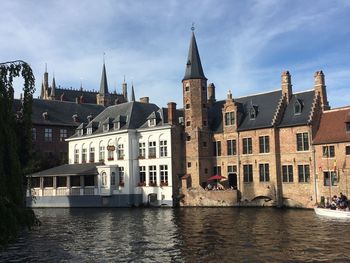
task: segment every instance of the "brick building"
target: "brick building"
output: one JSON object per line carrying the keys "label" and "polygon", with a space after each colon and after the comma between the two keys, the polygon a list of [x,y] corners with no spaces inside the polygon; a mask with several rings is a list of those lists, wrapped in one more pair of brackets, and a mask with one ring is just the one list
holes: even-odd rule
{"label": "brick building", "polygon": [[194,33],[192,32],[185,74],[182,81],[183,87],[184,118],[186,138],[185,146],[186,152],[186,174],[191,177],[192,185],[205,187],[208,178],[214,174],[220,174],[228,178],[229,186],[239,190],[241,200],[251,201],[261,199],[274,201],[276,205],[311,206],[315,203],[316,194],[314,181],[316,177],[316,162],[313,150],[312,143],[318,129],[322,112],[329,109],[323,71],[317,71],[314,76],[314,88],[301,92],[293,93],[290,73],[286,71],[282,73],[281,86],[279,90],[237,98],[233,97],[229,90],[226,100],[215,100],[215,85],[212,83],[207,86],[207,79],[204,74]]}

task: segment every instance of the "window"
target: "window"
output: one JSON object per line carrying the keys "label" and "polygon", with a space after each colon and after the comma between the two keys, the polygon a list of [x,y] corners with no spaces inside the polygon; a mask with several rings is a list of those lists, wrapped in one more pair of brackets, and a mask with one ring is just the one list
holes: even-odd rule
{"label": "window", "polygon": [[207,121],[203,121],[203,126],[207,126]]}
{"label": "window", "polygon": [[283,176],[282,181],[285,183],[292,183],[293,181],[293,166],[291,165],[283,165],[282,168],[282,178]]}
{"label": "window", "polygon": [[115,149],[114,146],[108,145],[107,148],[107,156],[108,154],[107,158],[109,161],[114,160],[114,150],[112,149]]}
{"label": "window", "polygon": [[83,136],[83,129],[77,129],[78,136]]}
{"label": "window", "polygon": [[243,138],[243,154],[252,154],[252,138]]}
{"label": "window", "polygon": [[50,128],[45,128],[44,131],[44,141],[49,142],[53,141],[52,140],[52,129]]}
{"label": "window", "polygon": [[79,163],[79,149],[76,148],[74,151],[74,163]]}
{"label": "window", "polygon": [[113,171],[111,174],[111,186],[115,186],[116,184],[116,175]]}
{"label": "window", "polygon": [[149,152],[149,158],[156,158],[156,143],[155,141],[151,141],[150,143],[149,141],[149,150],[148,148]]}
{"label": "window", "polygon": [[72,187],[79,187],[81,185],[80,182],[80,176],[71,176],[70,179],[70,183]]}
{"label": "window", "polygon": [[186,109],[190,109],[190,104],[186,104]]}
{"label": "window", "polygon": [[93,175],[85,175],[84,178],[84,186],[88,186],[92,187],[90,186],[95,186],[95,176]]}
{"label": "window", "polygon": [[187,165],[188,168],[192,167],[191,166],[191,162],[188,162]]}
{"label": "window", "polygon": [[40,188],[40,177],[32,177],[30,183],[31,188]]}
{"label": "window", "polygon": [[234,112],[226,112],[225,115],[225,124],[226,126],[233,125],[234,125],[234,116],[235,118]]}
{"label": "window", "polygon": [[60,129],[60,141],[64,141],[67,137],[67,129]]}
{"label": "window", "polygon": [[150,166],[149,167],[149,186],[155,186],[157,185],[156,176],[156,166],[154,165]]}
{"label": "window", "polygon": [[156,125],[156,120],[157,119],[153,118],[149,120],[149,127],[152,127]]}
{"label": "window", "polygon": [[306,183],[310,182],[310,170],[309,165],[298,165],[298,173],[299,183]]}
{"label": "window", "polygon": [[162,157],[166,157],[167,155],[167,141],[165,140],[161,141],[160,142],[160,156]]}
{"label": "window", "polygon": [[227,155],[236,155],[236,140],[227,140]]}
{"label": "window", "polygon": [[186,86],[185,89],[186,92],[188,92],[190,88],[189,86]]}
{"label": "window", "polygon": [[256,110],[253,106],[249,111],[250,120],[255,120],[256,116]]}
{"label": "window", "polygon": [[227,170],[228,174],[233,173],[237,173],[237,166],[235,165],[229,165],[228,168],[228,172]]}
{"label": "window", "polygon": [[56,178],[56,186],[59,187],[67,187],[67,177],[65,176],[59,176],[57,177]]}
{"label": "window", "polygon": [[259,152],[262,153],[269,153],[269,136],[260,136],[259,139]]}
{"label": "window", "polygon": [[32,128],[31,131],[32,137],[32,141],[36,141],[36,128]]}
{"label": "window", "polygon": [[139,169],[139,184],[137,185],[141,186],[145,186],[146,180],[146,167],[144,166],[140,166]]}
{"label": "window", "polygon": [[346,155],[350,155],[350,146],[346,146],[345,149],[345,153]]}
{"label": "window", "polygon": [[204,102],[202,105],[203,109],[207,108],[206,107],[206,104]]}
{"label": "window", "polygon": [[116,121],[114,124],[114,130],[119,130],[121,126],[120,123],[120,121]]}
{"label": "window", "polygon": [[294,114],[297,115],[301,114],[302,108],[302,104],[298,101],[300,100],[296,100],[296,102],[294,104]]}
{"label": "window", "polygon": [[187,135],[186,137],[186,141],[190,141],[191,140],[191,136]]}
{"label": "window", "polygon": [[87,148],[83,148],[82,151],[82,163],[86,163],[87,159]]}
{"label": "window", "polygon": [[214,166],[213,169],[213,174],[216,175],[221,175],[221,166]]}
{"label": "window", "polygon": [[43,184],[44,188],[49,187],[53,187],[53,177],[43,177]]}
{"label": "window", "polygon": [[260,182],[268,182],[270,181],[269,174],[269,164],[259,164],[259,176]]}
{"label": "window", "polygon": [[122,144],[118,144],[117,151],[118,159],[121,160],[119,159],[124,159],[124,145]]}
{"label": "window", "polygon": [[187,121],[186,124],[187,127],[191,125],[191,122],[189,121]]}
{"label": "window", "polygon": [[107,123],[108,124],[103,124],[103,132],[108,132],[109,130],[109,124]]}
{"label": "window", "polygon": [[125,180],[124,182],[125,178],[124,167],[118,167],[119,179],[119,186],[124,186]]}
{"label": "window", "polygon": [[221,156],[221,141],[217,141],[213,142],[213,155],[216,156]]}
{"label": "window", "polygon": [[160,182],[161,180],[160,185],[163,186],[168,186],[168,166],[166,165],[160,165]]}
{"label": "window", "polygon": [[145,142],[140,142],[139,145],[139,159],[144,159],[146,155],[146,149]]}
{"label": "window", "polygon": [[349,132],[350,132],[350,122],[346,122],[346,131]]}
{"label": "window", "polygon": [[105,146],[100,146],[99,149],[99,161],[102,162],[104,161],[105,157]]}
{"label": "window", "polygon": [[323,146],[323,157],[326,158],[334,158],[335,156],[335,150],[334,146]]}
{"label": "window", "polygon": [[92,128],[90,127],[88,128],[87,129],[87,134],[90,135],[92,134]]}
{"label": "window", "polygon": [[205,141],[203,142],[202,143],[203,147],[207,147],[207,142]]}
{"label": "window", "polygon": [[90,163],[93,163],[95,160],[95,148],[94,147],[90,147],[89,160]]}
{"label": "window", "polygon": [[324,172],[324,186],[330,186],[330,179],[332,183],[332,186],[336,186],[337,185],[337,181],[338,181],[337,175],[335,171],[328,171]]}
{"label": "window", "polygon": [[104,172],[102,172],[101,177],[101,182],[102,186],[107,186],[107,174]]}
{"label": "window", "polygon": [[253,182],[253,166],[250,164],[246,165],[243,165],[243,180],[246,184],[247,183]]}
{"label": "window", "polygon": [[309,150],[309,146],[308,133],[297,133],[297,151],[307,151]]}

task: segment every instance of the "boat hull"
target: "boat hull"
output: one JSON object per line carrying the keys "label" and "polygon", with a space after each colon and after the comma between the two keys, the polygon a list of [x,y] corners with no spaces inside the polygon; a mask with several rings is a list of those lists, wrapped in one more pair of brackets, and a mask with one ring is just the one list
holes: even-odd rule
{"label": "boat hull", "polygon": [[337,218],[349,218],[350,220],[350,211],[333,210],[325,208],[314,208],[316,214],[318,215],[330,217]]}

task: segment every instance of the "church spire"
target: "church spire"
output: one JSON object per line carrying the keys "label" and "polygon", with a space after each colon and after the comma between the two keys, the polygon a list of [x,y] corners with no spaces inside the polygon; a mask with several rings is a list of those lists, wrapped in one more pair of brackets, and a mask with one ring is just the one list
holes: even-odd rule
{"label": "church spire", "polygon": [[52,99],[55,99],[55,93],[56,87],[55,80],[55,76],[53,76],[52,85],[51,90],[51,94],[50,95]]}
{"label": "church spire", "polygon": [[192,25],[192,35],[189,49],[187,62],[186,67],[185,75],[183,79],[183,80],[194,79],[203,79],[207,80],[204,74],[199,54],[195,36],[194,32],[194,28]]}
{"label": "church spire", "polygon": [[134,87],[132,83],[131,99],[131,102],[135,102],[135,100]]}
{"label": "church spire", "polygon": [[105,63],[103,63],[102,75],[101,78],[100,89],[99,94],[105,95],[108,94],[108,89],[107,78],[106,74]]}

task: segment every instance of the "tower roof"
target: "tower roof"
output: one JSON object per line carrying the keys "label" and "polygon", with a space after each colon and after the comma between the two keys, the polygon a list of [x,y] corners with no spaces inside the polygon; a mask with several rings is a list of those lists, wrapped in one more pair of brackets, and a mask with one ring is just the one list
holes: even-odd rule
{"label": "tower roof", "polygon": [[206,79],[205,75],[204,75],[199,54],[194,32],[192,32],[192,35],[189,49],[187,62],[186,67],[185,75],[183,79],[183,80],[194,79]]}
{"label": "tower roof", "polygon": [[103,63],[102,75],[101,78],[100,89],[99,94],[101,94],[105,95],[109,93],[108,90],[107,78],[106,74],[105,63]]}
{"label": "tower roof", "polygon": [[51,97],[55,97],[56,84],[55,83],[55,78],[54,76],[52,82],[51,95],[50,93]]}
{"label": "tower roof", "polygon": [[131,102],[135,102],[135,96],[134,91],[134,87],[132,84],[131,98]]}

